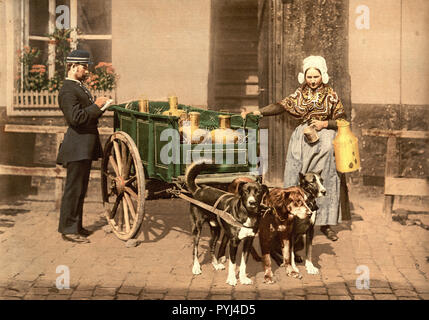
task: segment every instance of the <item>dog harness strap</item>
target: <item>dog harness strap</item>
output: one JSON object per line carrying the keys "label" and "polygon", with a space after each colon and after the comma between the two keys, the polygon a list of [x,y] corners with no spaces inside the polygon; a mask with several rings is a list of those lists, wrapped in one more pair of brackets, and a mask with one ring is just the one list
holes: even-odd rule
{"label": "dog harness strap", "polygon": [[180,193],[181,194],[178,194],[179,197],[196,205],[219,216],[224,220],[231,225],[235,227],[240,228],[244,227],[241,223],[234,219],[228,212],[221,210],[215,208],[207,204],[192,198],[184,195]]}
{"label": "dog harness strap", "polygon": [[213,208],[214,208],[216,209],[221,200],[227,196],[231,194],[230,193],[226,193],[224,194],[218,198],[214,205],[213,204]]}
{"label": "dog harness strap", "polygon": [[218,222],[221,226],[219,219],[220,218],[221,218],[228,223],[233,226],[241,228],[244,227],[241,223],[237,221],[234,217],[227,212],[229,210],[229,206],[226,207],[225,210],[221,210],[217,209],[217,207],[221,200],[227,196],[231,195],[230,193],[226,193],[217,199],[217,200],[213,206],[213,209],[217,211],[213,212],[217,215],[218,219]]}

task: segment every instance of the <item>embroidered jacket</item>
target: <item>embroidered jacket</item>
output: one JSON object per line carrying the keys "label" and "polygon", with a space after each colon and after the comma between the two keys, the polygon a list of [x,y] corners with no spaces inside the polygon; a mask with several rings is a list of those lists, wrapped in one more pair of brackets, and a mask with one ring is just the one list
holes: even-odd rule
{"label": "embroidered jacket", "polygon": [[323,84],[314,91],[305,84],[300,87],[292,94],[277,103],[284,107],[286,111],[294,117],[300,119],[304,122],[310,119],[322,120],[334,120],[346,117],[344,108],[337,94],[329,85]]}

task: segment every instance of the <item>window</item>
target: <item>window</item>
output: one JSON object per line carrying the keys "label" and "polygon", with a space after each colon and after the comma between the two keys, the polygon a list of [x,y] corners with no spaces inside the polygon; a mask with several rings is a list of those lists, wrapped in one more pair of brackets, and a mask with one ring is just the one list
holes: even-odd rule
{"label": "window", "polygon": [[[23,68],[18,59],[17,50],[23,51],[27,47],[38,48],[41,53],[31,64],[47,64],[46,71],[48,78],[52,79],[56,72],[56,58],[63,59],[62,57],[56,57],[56,43],[49,37],[60,23],[63,28],[70,29],[71,49],[84,49],[90,52],[94,64],[90,66],[90,70],[100,62],[112,62],[112,16],[111,12],[112,0],[14,0],[6,2],[7,8],[7,16],[14,18],[14,23],[7,25],[9,37],[8,46],[13,47],[8,52],[11,61],[15,61],[14,65],[8,68],[8,73],[13,74],[12,79],[24,79]],[[21,91],[23,84],[16,81],[12,84],[8,84],[8,93],[14,92],[13,96],[8,98],[8,113],[14,113],[14,108],[10,109],[9,104],[15,107],[20,104],[20,109],[31,109],[32,104],[21,97],[17,100],[16,93]],[[66,19],[59,19],[66,16]],[[65,8],[66,10],[56,10]],[[58,6],[65,6],[64,8]]]}

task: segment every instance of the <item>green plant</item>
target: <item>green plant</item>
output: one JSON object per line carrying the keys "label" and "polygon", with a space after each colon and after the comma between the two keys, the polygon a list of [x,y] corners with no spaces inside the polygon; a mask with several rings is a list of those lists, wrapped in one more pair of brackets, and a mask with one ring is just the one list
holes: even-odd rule
{"label": "green plant", "polygon": [[[71,50],[71,33],[74,29],[55,29],[53,33],[48,35],[50,44],[55,44],[55,74],[49,79],[46,70],[48,63],[37,65],[34,64],[35,60],[39,57],[41,53],[39,49],[26,46],[22,52],[19,50],[18,52],[22,73],[16,77],[18,90],[23,92],[28,91],[38,91],[47,90],[51,92],[59,91],[67,74],[66,58]],[[104,62],[100,62],[89,75],[86,83],[90,89],[107,91],[112,90],[116,87],[118,76],[114,71],[111,63]]]}
{"label": "green plant", "polygon": [[56,72],[54,78],[59,77],[58,81],[59,80],[61,83],[66,76],[66,58],[71,50],[71,33],[74,29],[58,29],[56,28],[52,34],[48,35],[51,42],[55,44],[55,68]]}
{"label": "green plant", "polygon": [[17,86],[18,90],[23,92],[28,91],[40,91],[45,89],[48,82],[48,79],[45,65],[35,65],[34,62],[40,55],[40,50],[37,48],[32,48],[28,46],[25,46],[23,51],[18,50],[19,55],[22,68],[22,76],[18,74],[17,81]]}

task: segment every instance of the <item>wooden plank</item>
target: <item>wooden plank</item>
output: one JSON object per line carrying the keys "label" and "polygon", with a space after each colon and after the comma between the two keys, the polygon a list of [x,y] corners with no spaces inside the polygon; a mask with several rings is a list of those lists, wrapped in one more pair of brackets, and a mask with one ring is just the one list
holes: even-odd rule
{"label": "wooden plank", "polygon": [[408,178],[404,178],[386,177],[385,182],[385,194],[388,195],[414,196],[429,196],[429,183],[428,179]]}
{"label": "wooden plank", "polygon": [[[66,169],[59,167],[47,167],[49,168],[41,167],[28,167],[20,166],[4,165],[0,165],[0,175],[7,175],[30,176],[40,176],[58,178],[56,177],[62,178],[66,177]],[[95,170],[90,172],[90,178],[100,178],[100,172],[97,170]]]}
{"label": "wooden plank", "polygon": [[[4,132],[19,133],[31,133],[52,134],[65,133],[68,127],[64,126],[44,126],[28,125],[6,124],[5,127]],[[113,128],[103,127],[99,127],[98,130],[100,134],[105,135],[113,133]]]}
{"label": "wooden plank", "polygon": [[395,177],[399,175],[399,152],[397,148],[397,140],[395,136],[390,136],[388,139],[387,143],[386,158],[385,177]]}
{"label": "wooden plank", "polygon": [[429,137],[429,131],[398,130],[394,130],[372,129],[362,129],[362,135],[372,136],[385,137],[394,136],[398,138],[402,138],[423,139],[428,139]]}
{"label": "wooden plank", "polygon": [[386,217],[390,219],[393,207],[394,202],[394,198],[392,195],[388,195],[386,188],[388,185],[386,182],[387,177],[394,177],[399,175],[399,153],[397,148],[396,137],[392,135],[388,137],[387,145],[386,158],[385,175],[385,189],[384,194],[385,194],[383,210]]}

